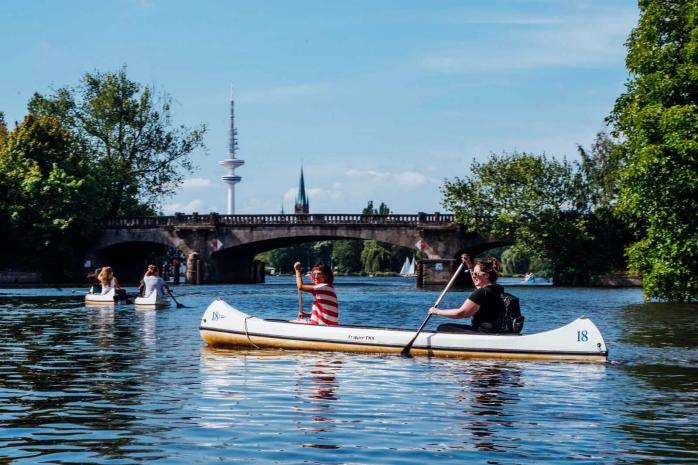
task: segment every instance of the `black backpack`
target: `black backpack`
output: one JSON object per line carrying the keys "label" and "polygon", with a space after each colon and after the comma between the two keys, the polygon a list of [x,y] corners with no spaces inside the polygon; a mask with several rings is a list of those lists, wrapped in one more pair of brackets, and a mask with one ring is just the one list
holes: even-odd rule
{"label": "black backpack", "polygon": [[508,293],[504,292],[499,295],[504,305],[505,311],[499,323],[499,333],[510,333],[519,334],[522,330],[525,318],[521,314],[518,297]]}

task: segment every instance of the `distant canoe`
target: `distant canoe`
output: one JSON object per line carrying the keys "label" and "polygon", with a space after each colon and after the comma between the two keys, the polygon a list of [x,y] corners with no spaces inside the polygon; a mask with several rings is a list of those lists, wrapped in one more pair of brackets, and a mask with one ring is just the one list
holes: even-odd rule
{"label": "distant canoe", "polygon": [[[209,345],[215,347],[278,348],[304,350],[385,353],[399,353],[415,334],[414,329],[392,329],[356,326],[323,326],[294,323],[284,320],[266,320],[243,313],[220,299],[210,303],[201,320],[200,331],[202,339]],[[454,333],[427,331],[420,333],[411,350],[411,354],[442,357],[544,360],[563,360],[601,362],[606,361],[608,352],[602,335],[590,319],[582,317],[560,328],[530,335],[498,335],[474,333]]]}
{"label": "distant canoe", "polygon": [[113,287],[110,291],[104,294],[100,294],[88,292],[85,296],[85,305],[112,305],[119,301],[125,300],[127,297],[125,292],[118,292]]}
{"label": "distant canoe", "polygon": [[135,297],[134,303],[137,308],[147,309],[151,309],[169,307],[171,304],[170,300],[165,296],[160,294],[157,289],[154,289],[152,293],[147,297]]}

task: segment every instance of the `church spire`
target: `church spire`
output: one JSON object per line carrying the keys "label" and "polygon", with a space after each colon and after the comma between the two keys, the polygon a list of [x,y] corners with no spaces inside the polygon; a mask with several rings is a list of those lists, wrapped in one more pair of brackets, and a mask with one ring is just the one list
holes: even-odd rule
{"label": "church spire", "polygon": [[306,194],[305,190],[303,169],[301,166],[300,178],[298,192],[296,197],[294,209],[296,214],[309,214],[309,203]]}

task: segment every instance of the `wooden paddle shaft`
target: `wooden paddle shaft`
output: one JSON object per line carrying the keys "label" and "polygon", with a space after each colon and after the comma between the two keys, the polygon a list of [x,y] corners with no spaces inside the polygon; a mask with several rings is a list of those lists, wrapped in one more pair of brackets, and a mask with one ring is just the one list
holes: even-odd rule
{"label": "wooden paddle shaft", "polygon": [[[403,349],[401,353],[403,356],[407,356],[412,346],[423,329],[431,317],[431,313],[429,313],[420,326],[415,335],[407,345]],[[460,273],[462,269],[465,264],[462,261],[461,263],[451,278],[439,297],[433,307],[437,307],[440,303],[444,296]]]}
{"label": "wooden paddle shaft", "polygon": [[298,317],[301,318],[302,318],[303,314],[302,303],[302,290],[300,289],[298,289]]}

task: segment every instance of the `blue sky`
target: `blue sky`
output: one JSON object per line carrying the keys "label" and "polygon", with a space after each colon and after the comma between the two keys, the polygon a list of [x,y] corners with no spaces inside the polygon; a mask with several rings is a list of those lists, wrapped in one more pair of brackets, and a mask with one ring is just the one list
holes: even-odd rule
{"label": "blue sky", "polygon": [[216,162],[226,157],[229,86],[234,85],[240,157],[246,162],[237,172],[243,179],[236,189],[237,213],[278,213],[282,205],[291,213],[302,162],[312,213],[359,213],[369,200],[386,202],[395,213],[442,212],[440,188],[444,179],[467,174],[471,159],[484,160],[490,152],[523,151],[576,159],[576,144],[590,145],[626,81],[624,43],[638,16],[637,2],[629,0],[335,1],[214,1],[192,2],[155,0],[85,1],[4,1],[0,17],[0,54],[3,58],[0,107],[10,125],[23,117],[30,94],[77,83],[84,72],[115,70],[125,63],[130,77],[175,97],[174,121],[191,126],[206,122],[208,153],[193,154],[198,167],[173,198],[162,199],[164,213],[226,211],[226,188],[220,180],[225,171]]}

